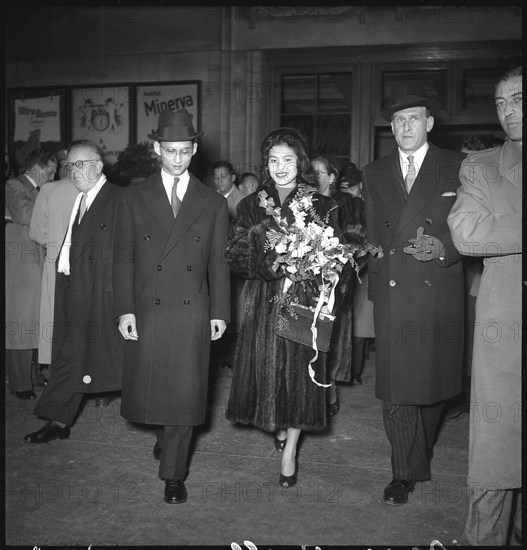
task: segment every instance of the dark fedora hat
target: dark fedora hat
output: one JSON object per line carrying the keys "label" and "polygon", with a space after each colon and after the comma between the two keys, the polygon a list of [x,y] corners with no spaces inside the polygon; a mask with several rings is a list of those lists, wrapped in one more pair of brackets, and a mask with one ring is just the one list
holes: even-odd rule
{"label": "dark fedora hat", "polygon": [[435,100],[422,97],[408,96],[405,100],[401,100],[381,110],[381,115],[385,120],[390,121],[392,117],[396,112],[413,107],[424,107],[428,109],[433,113],[439,111],[441,105]]}
{"label": "dark fedora hat", "polygon": [[158,127],[156,131],[147,135],[150,139],[161,142],[162,141],[174,142],[189,141],[193,140],[203,135],[203,131],[196,132],[192,123],[192,117],[186,109],[175,111],[168,109],[161,112],[158,119]]}

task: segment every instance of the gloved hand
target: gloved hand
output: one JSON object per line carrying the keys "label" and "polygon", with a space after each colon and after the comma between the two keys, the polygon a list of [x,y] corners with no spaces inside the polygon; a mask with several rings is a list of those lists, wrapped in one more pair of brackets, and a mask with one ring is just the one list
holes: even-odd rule
{"label": "gloved hand", "polygon": [[422,262],[429,261],[436,259],[443,259],[444,255],[444,248],[442,243],[436,237],[425,235],[423,227],[419,227],[417,231],[417,237],[409,239],[410,245],[403,248],[404,252],[412,256],[417,260]]}

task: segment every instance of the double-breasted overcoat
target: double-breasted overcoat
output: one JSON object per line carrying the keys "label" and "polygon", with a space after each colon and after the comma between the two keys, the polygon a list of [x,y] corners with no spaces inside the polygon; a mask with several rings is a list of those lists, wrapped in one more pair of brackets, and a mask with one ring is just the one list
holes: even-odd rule
{"label": "double-breasted overcoat", "polygon": [[71,240],[70,257],[70,275],[56,273],[53,341],[51,371],[53,376],[53,362],[58,358],[66,358],[71,363],[74,391],[82,393],[97,393],[121,389],[123,357],[123,345],[113,313],[113,277],[118,198],[123,189],[106,181],[99,191],[83,218],[81,224],[74,223]]}
{"label": "double-breasted overcoat", "polygon": [[159,170],[148,179],[125,189],[120,211],[119,249],[115,274],[115,316],[132,313],[136,316],[138,341],[126,341],[121,410],[122,416],[129,421],[149,424],[194,426],[205,422],[211,333],[210,319],[230,320],[230,283],[229,268],[224,256],[228,227],[228,212],[225,198],[192,175],[179,212],[175,221],[162,181]]}
{"label": "double-breasted overcoat", "polygon": [[[365,192],[368,241],[377,246],[382,246],[383,256],[369,258],[369,298],[374,304],[374,317],[376,341],[376,397],[395,404],[418,405],[432,404],[452,397],[460,392],[463,345],[463,271],[460,255],[453,245],[447,222],[447,217],[454,202],[459,184],[459,169],[465,155],[430,145],[410,194],[405,198],[403,177],[397,148],[393,153],[366,166],[363,173],[363,183]],[[410,239],[415,238],[419,227],[423,227],[425,234],[437,237],[445,248],[444,260],[422,262],[403,252]]]}
{"label": "double-breasted overcoat", "polygon": [[522,436],[521,428],[522,400],[521,326],[522,316],[522,146],[508,140],[501,148],[472,153],[463,164],[460,175],[462,186],[448,220],[455,244],[464,254],[484,257],[484,267],[476,303],[476,316],[472,365],[468,481],[477,485],[478,490],[512,489],[521,487],[521,458]]}

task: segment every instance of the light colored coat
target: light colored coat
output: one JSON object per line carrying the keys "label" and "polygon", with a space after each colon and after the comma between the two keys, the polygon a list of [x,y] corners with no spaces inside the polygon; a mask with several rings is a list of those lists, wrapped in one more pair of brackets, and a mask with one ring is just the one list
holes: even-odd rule
{"label": "light colored coat", "polygon": [[5,278],[6,312],[5,349],[37,349],[39,340],[39,319],[41,288],[42,268],[44,254],[41,246],[32,241],[29,236],[29,226],[35,203],[39,191],[26,176],[22,175],[16,178],[8,180],[5,185],[6,215],[11,221],[6,221],[5,232]]}
{"label": "light colored coat", "polygon": [[30,224],[29,233],[30,238],[41,245],[46,249],[42,278],[42,290],[40,306],[40,336],[38,348],[38,359],[40,364],[51,364],[51,357],[52,339],[56,267],[55,263],[66,233],[71,213],[78,191],[68,177],[58,181],[53,181],[43,185],[36,200]]}
{"label": "light colored coat", "polygon": [[468,482],[478,484],[478,489],[510,489],[521,487],[521,351],[522,235],[522,149],[518,144],[508,141],[501,148],[472,153],[462,165],[460,176],[462,187],[448,219],[455,245],[465,254],[484,257],[484,268],[476,304],[476,319],[472,371]]}

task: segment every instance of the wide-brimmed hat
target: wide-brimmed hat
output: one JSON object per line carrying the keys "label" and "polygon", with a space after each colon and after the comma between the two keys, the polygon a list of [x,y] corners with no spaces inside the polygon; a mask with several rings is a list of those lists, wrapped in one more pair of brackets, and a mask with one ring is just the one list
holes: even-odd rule
{"label": "wide-brimmed hat", "polygon": [[433,113],[439,111],[440,105],[437,101],[422,97],[410,96],[402,100],[401,100],[381,110],[381,115],[385,120],[390,121],[392,117],[396,112],[413,107],[424,107],[428,109]]}
{"label": "wide-brimmed hat", "polygon": [[147,135],[150,139],[161,142],[162,141],[174,142],[189,141],[193,140],[203,135],[204,131],[196,132],[192,123],[192,117],[185,108],[178,111],[173,111],[168,109],[161,112],[158,119],[158,127],[156,131]]}

